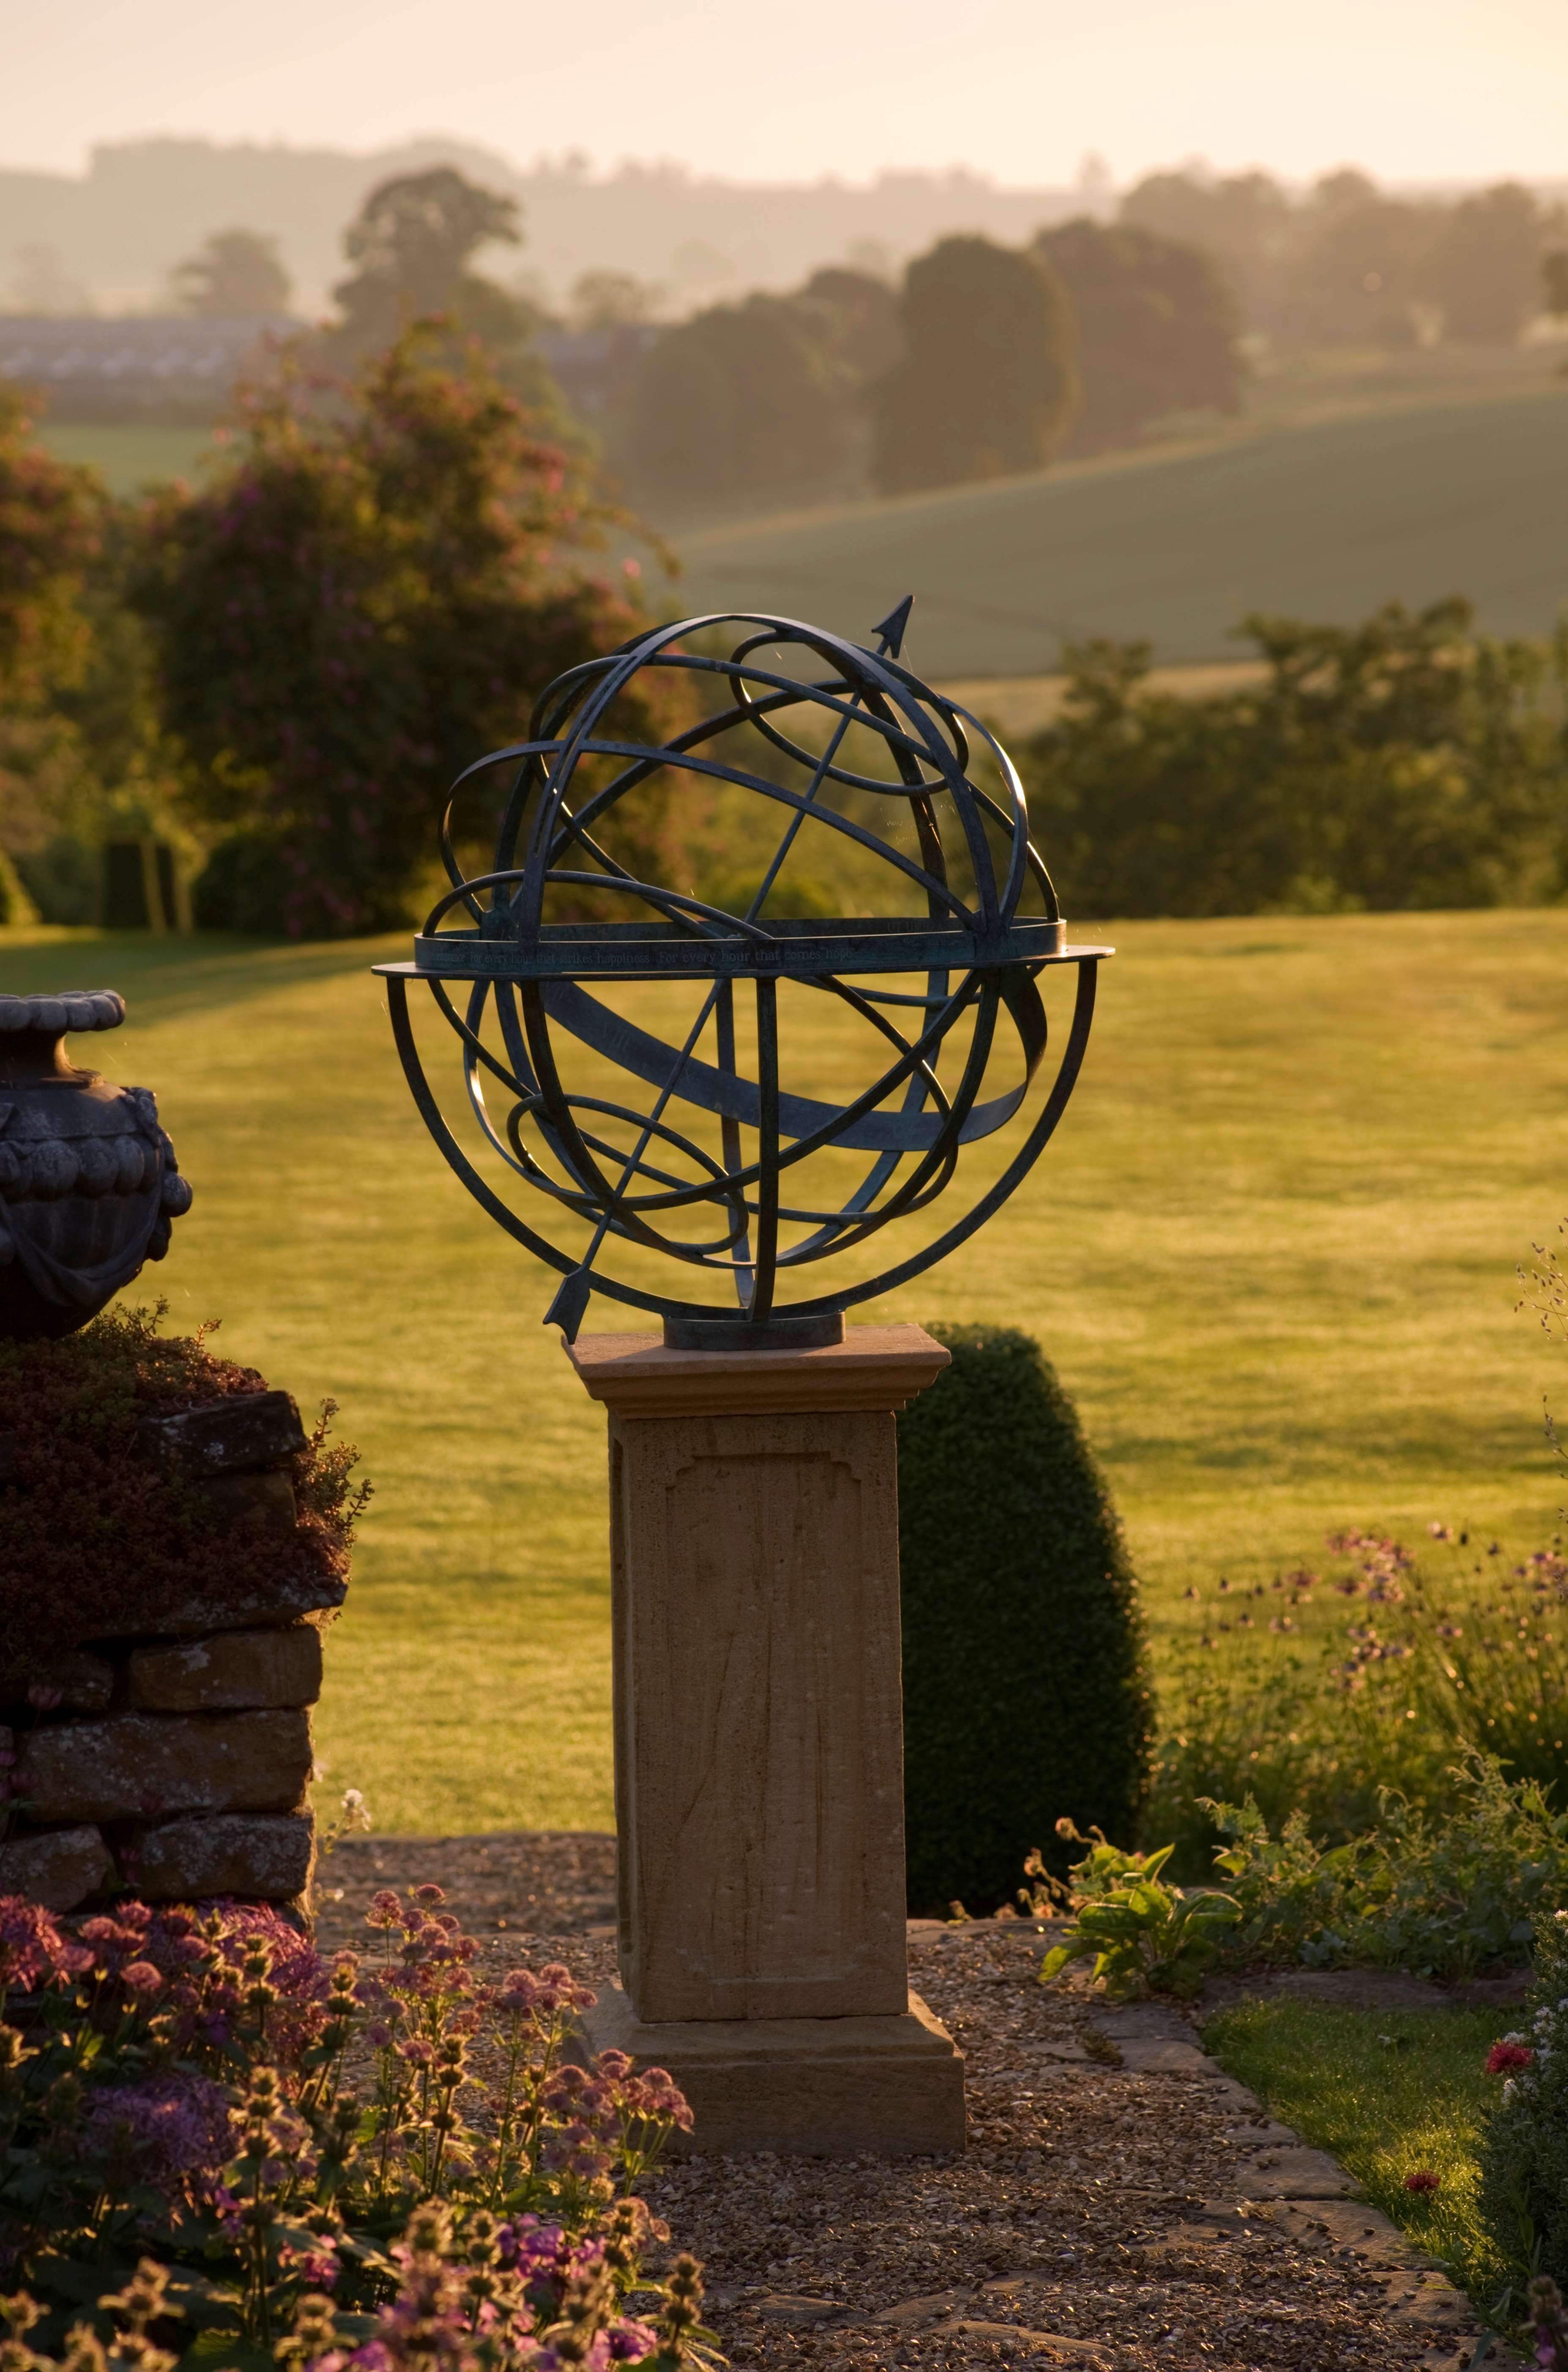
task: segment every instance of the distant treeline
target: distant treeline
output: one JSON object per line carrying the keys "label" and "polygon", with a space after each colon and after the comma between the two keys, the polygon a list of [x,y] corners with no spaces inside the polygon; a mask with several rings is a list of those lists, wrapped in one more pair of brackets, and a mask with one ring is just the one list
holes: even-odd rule
{"label": "distant treeline", "polygon": [[882,493],[899,493],[1038,469],[1060,453],[1089,453],[1133,442],[1153,420],[1184,412],[1237,413],[1246,381],[1238,308],[1213,263],[1196,249],[1132,225],[1105,226],[1085,217],[1040,233],[1027,249],[1009,249],[977,235],[946,238],[910,265],[898,290],[872,275],[835,267],[819,272],[795,296],[753,296],[743,304],[714,308],[666,331],[637,367],[610,429],[611,450],[638,489],[697,501],[833,478],[859,466]]}
{"label": "distant treeline", "polygon": [[875,486],[889,494],[1038,468],[1052,457],[1125,447],[1175,414],[1239,412],[1249,374],[1248,328],[1308,345],[1513,342],[1541,309],[1568,308],[1564,218],[1517,184],[1504,184],[1453,203],[1416,204],[1387,198],[1362,174],[1330,175],[1296,206],[1262,173],[1214,182],[1181,174],[1151,177],[1128,195],[1112,225],[1085,215],[1041,230],[1020,250],[976,236],[948,237],[909,264],[898,289],[868,273],[827,269],[796,292],[711,308],[668,330],[629,377],[611,424],[611,445],[639,489],[692,500],[832,479],[858,454]]}
{"label": "distant treeline", "polygon": [[[1325,176],[1299,201],[1260,171],[1220,180],[1191,171],[1149,176],[1123,197],[1113,222],[1094,212],[1051,223],[1016,246],[977,231],[943,237],[899,271],[889,251],[818,269],[794,291],[757,290],[668,321],[669,290],[622,268],[579,273],[563,314],[476,268],[476,259],[525,244],[525,224],[515,196],[436,164],[373,187],[343,236],[353,271],[332,291],[339,315],[298,340],[308,357],[337,367],[388,340],[402,321],[438,310],[482,342],[504,379],[553,426],[599,447],[641,501],[684,509],[936,486],[1040,467],[1051,458],[1123,448],[1181,415],[1237,413],[1260,342],[1306,347],[1511,343],[1543,308],[1568,308],[1568,219],[1520,184],[1505,183],[1447,202],[1394,199],[1353,169]],[[276,239],[228,227],[172,269],[168,301],[191,314],[277,320],[291,297]],[[56,416],[145,415],[167,380],[167,358],[152,357],[141,387],[122,355],[108,379],[55,384]],[[11,301],[57,312],[62,294],[43,248],[25,249]],[[217,387],[186,395],[192,417],[223,402]]]}
{"label": "distant treeline", "polygon": [[[542,374],[528,308],[471,269],[477,248],[516,233],[511,203],[442,167],[377,190],[351,228],[338,318],[249,392],[204,480],[127,506],[42,449],[25,400],[0,388],[0,922],[36,907],[56,922],[93,920],[105,842],[184,840],[201,920],[235,927],[338,934],[391,925],[417,904],[446,784],[481,750],[516,735],[520,692],[624,641],[646,616],[635,563],[612,582],[595,546],[633,524],[607,488],[597,452]],[[1067,695],[1056,721],[1022,751],[1037,838],[1080,914],[1195,914],[1527,902],[1568,896],[1568,643],[1501,642],[1475,634],[1469,606],[1456,599],[1413,615],[1391,606],[1357,629],[1257,618],[1244,622],[1265,664],[1259,683],[1214,700],[1186,701],[1150,690],[1146,646],[1092,644],[1070,653]],[[816,435],[850,380],[864,390],[879,476],[891,491],[1034,467],[1064,434],[1123,434],[1161,370],[1199,372],[1234,356],[1230,299],[1201,254],[1144,228],[1082,221],[1015,250],[975,236],[943,240],[911,266],[897,295],[868,273],[819,273],[799,296],[717,310],[654,344],[647,359],[693,465],[725,457],[724,372],[738,372],[758,417],[803,470],[812,449],[769,410],[794,368],[820,371]],[[735,866],[719,828],[652,798],[617,807],[633,878],[720,877]],[[234,237],[192,262],[195,297],[263,262]],[[662,737],[683,720],[649,707],[645,727]]]}
{"label": "distant treeline", "polygon": [[1568,626],[1549,642],[1504,641],[1475,634],[1469,604],[1454,598],[1413,614],[1393,603],[1352,630],[1253,615],[1241,627],[1268,669],[1257,684],[1197,699],[1149,688],[1149,646],[1096,641],[1068,651],[1066,694],[1055,721],[1016,752],[1027,787],[1033,834],[1076,915],[1094,918],[1469,907],[1557,901],[1568,894]]}

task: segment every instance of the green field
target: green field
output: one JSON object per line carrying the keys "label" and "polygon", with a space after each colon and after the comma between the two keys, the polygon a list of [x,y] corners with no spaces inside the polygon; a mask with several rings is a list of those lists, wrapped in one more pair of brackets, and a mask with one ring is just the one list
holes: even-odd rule
{"label": "green field", "polygon": [[[1037,1332],[1078,1401],[1124,1510],[1160,1642],[1181,1622],[1185,1585],[1311,1555],[1330,1525],[1377,1521],[1411,1534],[1435,1516],[1533,1538],[1550,1528],[1562,1491],[1539,1421],[1542,1389],[1568,1383],[1535,1327],[1515,1314],[1515,1266],[1568,1208],[1568,912],[1527,912],[1123,924],[1081,1086],[1054,1146],[1001,1219],[881,1316],[1005,1320]],[[366,1787],[381,1827],[407,1831],[609,1824],[610,1810],[602,1425],[540,1320],[552,1284],[494,1229],[446,1170],[412,1112],[369,963],[397,943],[302,947],[33,930],[0,937],[0,988],[118,985],[132,1020],[102,1051],[111,1077],[153,1085],[198,1198],[168,1259],[132,1296],[167,1292],[176,1325],[222,1316],[221,1346],[311,1402],[331,1392],[376,1484],[347,1613],[333,1634],[320,1733],[333,1784]],[[793,1051],[796,1085],[828,1087],[848,1059],[836,1025]]]}
{"label": "green field", "polygon": [[[1252,608],[1348,624],[1392,597],[1419,605],[1463,589],[1493,633],[1545,634],[1568,596],[1568,389],[1549,382],[1549,361],[1507,356],[1495,384],[1459,378],[1434,391],[1404,385],[1338,411],[1293,381],[1291,401],[1260,393],[1248,423],[1189,446],[1168,445],[930,494],[670,530],[684,571],[672,586],[650,570],[651,599],[664,612],[771,609],[862,637],[906,590],[918,597],[905,657],[924,674],[962,679],[1038,677],[1056,667],[1063,641],[1092,634],[1148,638],[1168,664],[1236,658],[1230,630]],[[122,495],[158,478],[195,476],[213,446],[205,430],[142,424],[45,425],[45,442],[64,459],[92,462]]]}
{"label": "green field", "polygon": [[208,428],[148,423],[44,423],[41,439],[62,461],[92,466],[102,474],[112,494],[128,497],[154,482],[195,478],[203,460],[216,450]]}
{"label": "green field", "polygon": [[1032,676],[1053,667],[1063,640],[1092,634],[1148,638],[1164,661],[1205,661],[1237,655],[1227,633],[1251,609],[1348,624],[1393,597],[1418,605],[1463,590],[1490,632],[1548,633],[1568,591],[1568,390],[1554,389],[1256,428],[1188,451],[1159,449],[923,495],[725,526],[675,537],[685,572],[665,604],[690,611],[762,609],[809,619],[861,639],[907,590],[918,598],[904,657],[926,675]]}

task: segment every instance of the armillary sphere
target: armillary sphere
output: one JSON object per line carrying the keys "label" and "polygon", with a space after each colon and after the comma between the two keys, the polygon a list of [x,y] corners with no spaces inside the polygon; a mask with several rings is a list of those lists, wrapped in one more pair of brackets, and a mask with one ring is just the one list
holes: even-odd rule
{"label": "armillary sphere", "polygon": [[[948,1254],[1004,1206],[1053,1134],[1081,1069],[1103,947],[1067,946],[1055,889],[1030,841],[1025,795],[1012,762],[988,728],[900,663],[906,599],[865,647],[804,622],[766,615],[700,616],[660,626],[557,678],[536,705],[527,738],[480,759],[454,785],[440,839],[451,888],[434,906],[409,963],[383,965],[398,1046],[420,1111],[447,1160],[488,1214],[564,1279],[546,1316],[574,1340],[593,1292],[664,1319],[667,1343],[717,1349],[837,1342],[845,1308],[886,1295]],[[475,1137],[467,1147],[442,1111],[416,1046],[407,987],[423,981],[457,1040]],[[486,788],[500,813],[491,869],[464,875],[458,803]],[[977,1168],[974,1199],[937,1233],[908,1228],[954,1182],[963,1156]],[[1072,1017],[1051,1065],[1042,985],[1058,966],[1076,972]],[[850,1257],[889,1225],[898,1228],[889,1266]],[[664,1293],[652,1254],[678,1264],[682,1293]]]}

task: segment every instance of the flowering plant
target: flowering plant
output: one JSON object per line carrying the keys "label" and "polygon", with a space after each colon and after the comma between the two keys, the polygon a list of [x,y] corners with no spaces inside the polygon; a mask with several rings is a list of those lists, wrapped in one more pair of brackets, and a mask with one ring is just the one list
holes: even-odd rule
{"label": "flowering plant", "polygon": [[1500,2098],[1484,2131],[1481,2146],[1481,2210],[1503,2254],[1520,2276],[1545,2275],[1560,2285],[1568,2285],[1568,1909],[1539,1912],[1535,1923],[1535,1973],[1522,2029],[1504,2037],[1488,2053],[1487,2070],[1501,2078]]}
{"label": "flowering plant", "polygon": [[[440,2361],[455,2366],[684,2361],[704,2347],[694,2267],[659,2288],[639,2275],[641,2254],[667,2238],[633,2191],[672,2130],[691,2117],[668,2076],[608,2052],[590,2066],[569,2060],[575,2017],[594,1997],[559,1965],[485,1982],[474,1943],[428,1886],[408,1899],[378,1894],[368,1915],[381,1949],[364,1965],[350,1952],[331,1964],[275,1913],[220,1906],[207,1916],[127,1901],[67,1936],[45,1911],[0,1898],[0,2273],[27,2285],[11,2306],[17,2367],[30,2372],[30,2332],[51,2344],[100,2346],[113,2332],[111,2291],[145,2254],[158,2274],[158,2336],[182,2318],[206,2366],[267,2355],[379,2372],[421,2355],[414,2326],[441,2322]],[[656,2320],[631,2313],[632,2292],[654,2288]]]}

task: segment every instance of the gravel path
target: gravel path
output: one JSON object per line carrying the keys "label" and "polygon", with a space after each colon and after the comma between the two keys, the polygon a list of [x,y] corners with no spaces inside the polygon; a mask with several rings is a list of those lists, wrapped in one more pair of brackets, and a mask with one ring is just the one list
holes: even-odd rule
{"label": "gravel path", "polygon": [[[896,2366],[1082,2366],[1123,2372],[1339,2372],[1339,2367],[1456,2372],[1469,2362],[1478,2335],[1463,2300],[1352,2187],[1333,2163],[1269,2121],[1254,2098],[1205,2058],[1180,2013],[1162,2006],[1113,2007],[1034,1980],[1043,1936],[1022,1924],[911,1924],[912,1981],[966,2052],[971,2146],[961,2157],[845,2163],[761,2157],[671,2163],[650,2188],[651,2203],[706,2266],[710,2318],[733,2365],[879,2372]],[[613,1978],[613,1839],[591,1834],[437,1839],[346,1839],[321,1872],[319,1930],[325,1946],[361,1939],[363,1910],[376,1888],[437,1882],[495,1969],[560,1958],[595,1984]]]}

